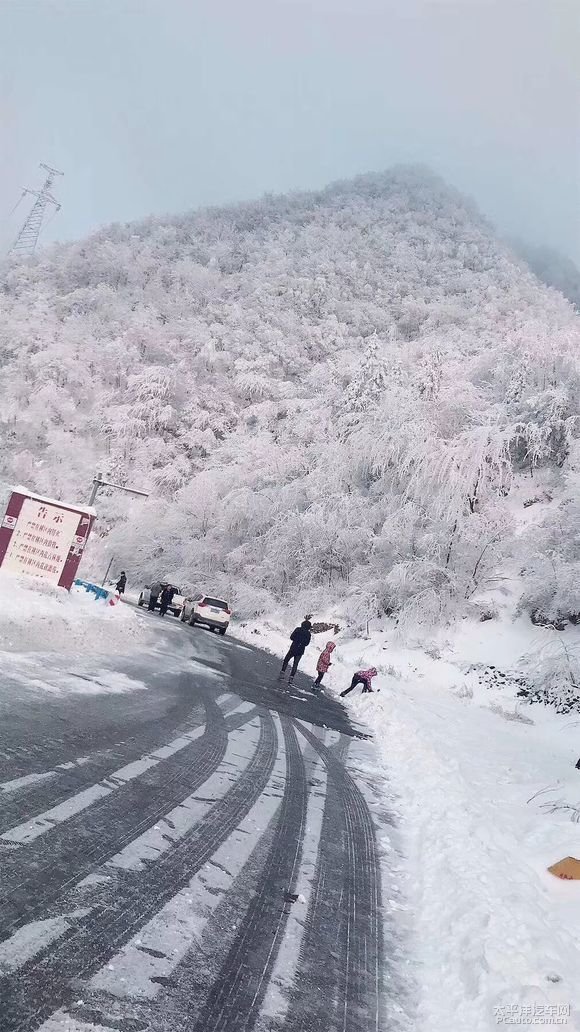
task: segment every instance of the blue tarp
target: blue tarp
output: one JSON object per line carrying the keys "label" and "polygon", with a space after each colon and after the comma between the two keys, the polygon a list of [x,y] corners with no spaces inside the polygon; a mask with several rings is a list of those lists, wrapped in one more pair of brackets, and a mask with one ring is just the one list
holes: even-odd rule
{"label": "blue tarp", "polygon": [[110,592],[106,588],[81,579],[76,579],[74,582],[75,586],[84,587],[86,591],[94,593],[96,599],[102,598],[107,600],[110,596]]}

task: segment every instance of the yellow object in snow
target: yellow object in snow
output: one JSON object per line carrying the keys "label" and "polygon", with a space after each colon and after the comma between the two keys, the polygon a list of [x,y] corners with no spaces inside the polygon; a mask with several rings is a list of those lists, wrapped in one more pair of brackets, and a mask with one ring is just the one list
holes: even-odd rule
{"label": "yellow object in snow", "polygon": [[580,880],[580,860],[572,857],[567,857],[548,868],[548,871],[560,879],[569,880]]}

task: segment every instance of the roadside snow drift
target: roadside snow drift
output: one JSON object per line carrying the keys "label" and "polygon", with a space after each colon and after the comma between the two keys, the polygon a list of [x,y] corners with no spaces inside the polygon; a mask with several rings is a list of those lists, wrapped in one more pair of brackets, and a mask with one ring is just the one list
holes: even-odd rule
{"label": "roadside snow drift", "polygon": [[32,578],[14,577],[0,572],[0,652],[51,652],[71,654],[124,654],[151,642],[151,633],[127,606],[120,604],[112,606],[81,589],[73,589],[70,593],[61,588],[51,586]]}

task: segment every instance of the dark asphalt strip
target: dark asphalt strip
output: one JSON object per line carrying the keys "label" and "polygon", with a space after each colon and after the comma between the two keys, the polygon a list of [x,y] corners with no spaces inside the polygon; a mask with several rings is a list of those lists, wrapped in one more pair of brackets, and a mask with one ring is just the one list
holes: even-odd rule
{"label": "dark asphalt strip", "polygon": [[327,786],[319,849],[297,972],[285,1022],[282,1026],[284,1032],[326,1032],[337,1027],[336,1014],[345,964],[344,953],[340,946],[343,937],[338,934],[346,863],[345,834],[341,797],[333,778],[329,776]]}
{"label": "dark asphalt strip", "polygon": [[35,1032],[41,1022],[57,1009],[70,1006],[79,996],[79,980],[90,978],[102,966],[208,862],[214,853],[228,838],[262,793],[271,775],[277,752],[277,736],[273,719],[265,714],[261,716],[260,739],[250,763],[230,790],[188,834],[142,872],[119,872],[110,900],[105,898],[97,910],[81,920],[66,938],[20,969],[16,976],[0,978],[0,1027],[3,1032]]}
{"label": "dark asphalt strip", "polygon": [[233,1032],[252,1029],[259,1012],[286,925],[288,909],[285,897],[294,890],[304,834],[308,793],[304,764],[294,729],[288,717],[282,717],[286,754],[286,782],[273,842],[262,873],[259,890],[242,919],[234,942],[211,990],[204,1009],[191,1032]]}

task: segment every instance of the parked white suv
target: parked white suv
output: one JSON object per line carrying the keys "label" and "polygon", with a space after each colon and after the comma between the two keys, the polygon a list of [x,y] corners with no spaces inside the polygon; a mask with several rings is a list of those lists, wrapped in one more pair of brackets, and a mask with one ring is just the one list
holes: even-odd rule
{"label": "parked white suv", "polygon": [[224,600],[199,593],[193,597],[185,599],[181,614],[181,621],[188,622],[192,627],[196,624],[203,624],[213,629],[218,630],[221,635],[225,635],[232,614],[228,603]]}

